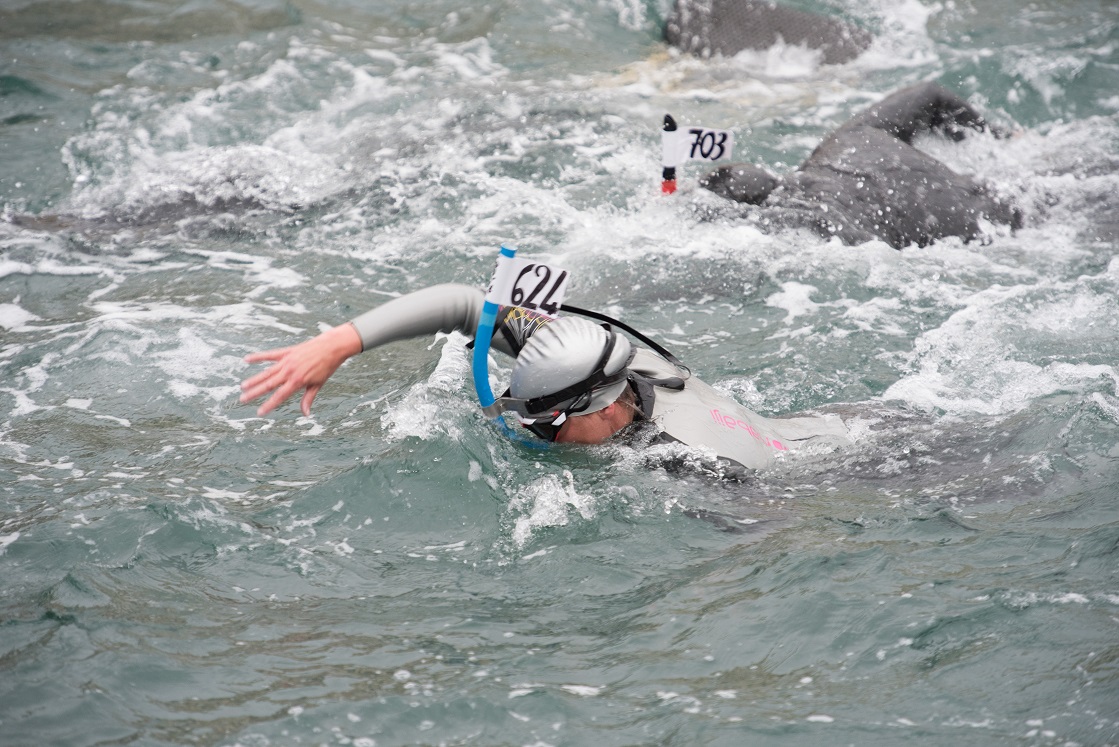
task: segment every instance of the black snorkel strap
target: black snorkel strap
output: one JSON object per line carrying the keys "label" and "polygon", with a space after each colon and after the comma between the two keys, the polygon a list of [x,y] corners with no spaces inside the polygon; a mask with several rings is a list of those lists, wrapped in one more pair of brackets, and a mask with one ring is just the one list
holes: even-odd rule
{"label": "black snorkel strap", "polygon": [[613,374],[607,375],[604,370],[615,347],[617,336],[613,329],[606,327],[609,336],[603,351],[590,376],[565,388],[553,393],[525,401],[525,410],[530,413],[536,413],[549,411],[559,403],[572,398],[592,391],[597,388],[613,384],[626,378],[628,371],[626,365]]}
{"label": "black snorkel strap", "polygon": [[[608,334],[608,338],[591,374],[586,378],[556,392],[528,399],[513,398],[509,389],[491,405],[482,409],[490,417],[496,417],[506,410],[516,411],[523,424],[558,416],[558,411],[553,410],[557,405],[568,400],[577,400],[580,396],[589,394],[597,390],[626,380],[630,373],[628,367],[633,358],[635,351],[631,350],[629,357],[625,360],[619,370],[612,374],[606,374],[605,369],[616,346],[617,333],[607,325],[603,325]],[[565,408],[564,412],[571,414],[582,412],[590,405],[592,398],[588,397],[579,407]]]}
{"label": "black snorkel strap", "polygon": [[561,304],[560,310],[588,317],[618,327],[643,343],[666,360],[684,371],[690,376],[691,372],[689,367],[682,363],[679,359],[666,349],[645,335],[625,323],[601,313],[565,304]]}

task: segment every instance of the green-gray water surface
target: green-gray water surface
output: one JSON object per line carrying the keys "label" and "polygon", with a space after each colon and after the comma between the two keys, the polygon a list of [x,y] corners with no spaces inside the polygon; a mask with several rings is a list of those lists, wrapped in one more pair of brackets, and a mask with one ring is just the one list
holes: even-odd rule
{"label": "green-gray water surface", "polygon": [[[1107,0],[802,1],[796,7],[843,16],[876,34],[872,48],[845,66],[821,67],[803,50],[781,48],[708,61],[677,56],[660,42],[665,0],[572,0],[454,2],[2,0],[0,8],[0,745],[898,745],[1119,745],[1119,115],[1119,7]],[[538,451],[506,439],[478,414],[461,335],[391,344],[348,362],[320,394],[308,419],[292,404],[263,419],[237,401],[246,352],[292,343],[400,294],[442,281],[486,284],[501,242],[573,270],[572,302],[610,312],[663,341],[707,381],[763,414],[824,410],[844,416],[855,442],[845,451],[795,455],[744,482],[722,482],[685,468],[674,449],[640,452],[623,445]],[[921,147],[961,171],[980,175],[1024,208],[1026,227],[1014,233],[993,226],[987,241],[895,250],[878,242],[848,248],[799,231],[762,232],[695,187],[696,166],[685,167],[680,194],[658,194],[661,117],[735,129],[739,158],[785,173],[847,117],[900,85],[939,80],[1018,133],[1012,139],[922,140]]]}

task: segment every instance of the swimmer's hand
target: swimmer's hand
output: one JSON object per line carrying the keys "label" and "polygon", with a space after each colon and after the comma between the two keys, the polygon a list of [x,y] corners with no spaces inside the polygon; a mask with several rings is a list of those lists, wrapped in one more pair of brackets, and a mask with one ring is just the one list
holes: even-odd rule
{"label": "swimmer's hand", "polygon": [[301,410],[304,416],[309,416],[312,402],[326,380],[350,357],[362,352],[362,341],[355,328],[347,323],[331,329],[294,346],[254,353],[244,357],[247,363],[271,361],[274,365],[242,381],[240,400],[242,404],[272,393],[258,409],[257,416],[263,416],[272,411],[300,389],[305,390],[301,402]]}

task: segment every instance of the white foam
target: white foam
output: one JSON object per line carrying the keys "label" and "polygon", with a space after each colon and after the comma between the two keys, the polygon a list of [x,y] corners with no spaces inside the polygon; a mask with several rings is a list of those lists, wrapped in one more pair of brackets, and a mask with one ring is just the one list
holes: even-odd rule
{"label": "white foam", "polygon": [[808,77],[816,73],[821,63],[823,55],[819,50],[811,49],[805,45],[789,45],[780,39],[766,50],[756,50],[744,49],[732,57],[734,63],[756,73],[760,73],[767,78],[780,79],[798,79]]}
{"label": "white foam", "polygon": [[[192,380],[209,379],[218,367],[219,361],[215,359],[216,348],[201,337],[198,331],[185,327],[180,329],[177,336],[180,344],[177,348],[152,353],[151,358],[172,380],[180,377]],[[222,373],[232,373],[231,366],[236,359],[227,358],[220,360]]]}
{"label": "white foam", "polygon": [[45,258],[34,263],[30,263],[7,260],[0,261],[0,279],[14,274],[37,275],[76,276],[90,275],[113,274],[109,269],[94,265],[78,265],[66,264],[47,258]]}
{"label": "white foam", "polygon": [[[290,59],[275,60],[268,69],[251,79],[227,81],[214,88],[204,88],[185,102],[164,102],[150,89],[120,87],[104,93],[105,99],[128,98],[127,107],[152,113],[139,121],[114,115],[106,106],[96,107],[97,129],[70,139],[62,156],[72,172],[76,187],[70,203],[75,212],[92,217],[111,211],[137,212],[149,207],[194,201],[202,205],[247,204],[282,210],[313,203],[350,185],[350,175],[336,159],[336,139],[330,151],[314,148],[324,142],[323,129],[335,135],[338,129],[324,124],[339,112],[328,104],[326,113],[298,111],[290,115],[283,106],[299,97],[301,89],[315,85],[292,60],[311,58],[319,52],[294,39],[289,50]],[[353,67],[336,60],[342,96],[336,107],[344,109],[348,98],[369,99],[383,84]],[[229,144],[226,140],[239,134],[225,131],[244,119],[243,111],[266,105],[271,116],[258,121],[274,128],[263,136]],[[91,160],[115,165],[115,172],[95,172],[87,165]]]}
{"label": "white foam", "polygon": [[449,68],[457,76],[467,81],[483,80],[489,85],[496,85],[495,79],[503,77],[508,74],[507,69],[493,60],[493,49],[485,37],[480,37],[461,44],[436,44],[435,48],[438,54],[438,62],[441,67]]}
{"label": "white foam", "polygon": [[594,697],[599,695],[604,688],[600,686],[574,685],[562,685],[561,689],[574,694],[584,697]]}
{"label": "white foam", "polygon": [[418,438],[426,440],[449,437],[457,441],[461,438],[461,431],[453,419],[453,415],[465,411],[469,406],[459,394],[466,380],[469,369],[466,347],[467,338],[458,332],[437,335],[433,346],[441,340],[446,340],[440,347],[439,359],[435,369],[427,381],[414,384],[400,400],[390,405],[380,420],[390,439]]}
{"label": "white foam", "polygon": [[[635,100],[615,102],[629,107],[632,121],[658,122],[663,115],[664,99],[678,101],[671,113],[685,124],[738,128],[778,111],[803,112],[830,95],[841,101],[861,94],[850,88],[851,77],[843,75],[843,66],[819,65],[820,55],[814,50],[781,42],[765,50],[744,50],[731,58],[718,56],[703,59],[672,49],[626,66],[617,74],[591,76],[583,85],[603,91],[619,88]],[[690,122],[688,114],[702,109],[705,122]]]}
{"label": "white foam", "polygon": [[575,490],[573,474],[565,469],[563,476],[565,482],[555,475],[547,475],[521,488],[513,499],[513,505],[520,510],[527,510],[529,514],[518,517],[513,530],[512,537],[518,548],[523,548],[536,530],[546,527],[567,525],[569,521],[568,508],[574,508],[584,519],[591,519],[595,514],[595,500],[593,496],[581,494]]}
{"label": "white foam", "polygon": [[545,688],[546,686],[542,684],[530,683],[517,683],[510,691],[508,697],[512,699],[532,694]]}
{"label": "white foam", "polygon": [[[251,282],[259,283],[259,286],[249,293],[250,297],[258,296],[268,290],[275,288],[285,289],[297,287],[307,283],[306,278],[290,267],[276,267],[273,258],[232,251],[210,251],[198,249],[187,249],[187,253],[205,258],[207,264],[213,268],[243,272]],[[295,307],[287,306],[285,310],[299,310],[301,305]]]}
{"label": "white foam", "polygon": [[934,12],[942,7],[939,3],[929,7],[918,0],[865,0],[861,5],[861,11],[878,19],[879,30],[869,48],[848,65],[860,70],[884,70],[895,71],[902,68],[919,69],[939,63],[939,53],[933,40],[929,37],[927,28],[929,19]]}
{"label": "white foam", "polygon": [[902,314],[905,310],[900,300],[896,298],[875,298],[865,302],[854,304],[844,312],[843,319],[851,323],[859,330],[876,334],[904,337],[909,334],[896,318]]}
{"label": "white foam", "polygon": [[3,555],[6,551],[8,546],[15,542],[21,535],[19,531],[4,535],[0,535],[0,555]]}
{"label": "white foam", "polygon": [[1032,399],[1068,389],[1097,386],[1100,380],[1110,381],[1113,390],[1119,389],[1119,371],[1112,365],[1102,363],[1034,362],[1030,351],[1019,351],[1018,345],[1060,344],[1063,358],[1090,358],[1119,318],[1119,309],[1110,292],[1102,293],[1079,281],[1072,283],[1052,283],[1038,287],[992,288],[974,294],[965,307],[948,318],[941,326],[918,337],[911,358],[916,370],[900,379],[883,394],[883,399],[902,400],[924,409],[941,409],[951,413],[1006,414],[1024,409]]}
{"label": "white foam", "polygon": [[9,413],[10,417],[19,417],[43,409],[52,409],[48,407],[41,407],[34,402],[26,392],[10,388],[0,388],[0,391],[8,392],[15,400],[15,405]]}
{"label": "white foam", "polygon": [[2,303],[0,306],[0,327],[12,331],[18,332],[26,330],[26,325],[30,322],[40,320],[38,316],[24,309],[16,303]]}
{"label": "white foam", "polygon": [[810,300],[810,296],[818,290],[816,287],[793,281],[781,283],[782,290],[769,296],[765,300],[767,305],[782,309],[786,312],[785,323],[800,316],[814,314],[819,305]]}

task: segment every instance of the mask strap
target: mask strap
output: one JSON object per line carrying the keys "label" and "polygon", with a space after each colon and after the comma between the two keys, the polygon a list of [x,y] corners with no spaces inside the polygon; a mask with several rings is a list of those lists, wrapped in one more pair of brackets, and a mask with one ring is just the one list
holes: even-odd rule
{"label": "mask strap", "polygon": [[[628,359],[615,374],[605,375],[605,368],[615,347],[617,336],[613,329],[604,325],[609,335],[606,345],[595,367],[587,378],[551,394],[526,400],[525,405],[526,410],[530,412],[541,412],[549,410],[557,404],[577,396],[589,393],[599,387],[612,384],[624,379],[627,375]],[[590,404],[589,399],[583,409]]]}
{"label": "mask strap", "polygon": [[683,378],[690,378],[691,370],[674,355],[662,346],[634,328],[624,323],[607,315],[563,303],[559,310],[565,311],[595,319],[617,327],[625,331],[657,353],[663,358],[688,374]]}

